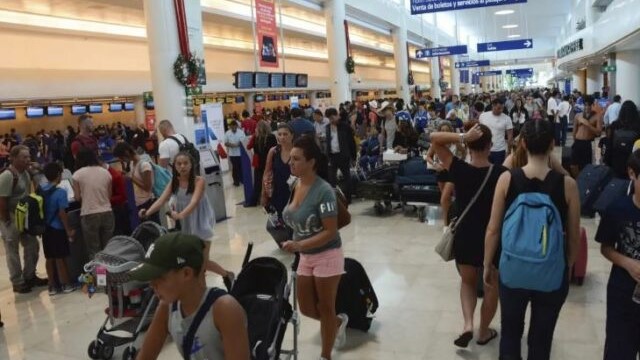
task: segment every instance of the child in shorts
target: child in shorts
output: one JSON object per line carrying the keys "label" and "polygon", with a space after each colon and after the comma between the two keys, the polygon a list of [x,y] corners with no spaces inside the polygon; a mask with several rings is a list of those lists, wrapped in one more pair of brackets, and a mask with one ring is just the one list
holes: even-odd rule
{"label": "child in shorts", "polygon": [[49,281],[49,295],[53,296],[60,293],[70,293],[78,289],[72,283],[69,278],[68,269],[66,262],[66,258],[70,255],[70,243],[75,235],[75,231],[69,225],[66,209],[68,206],[68,196],[66,190],[58,187],[61,180],[63,168],[57,163],[48,163],[44,169],[44,174],[48,182],[40,187],[39,191],[44,201],[46,229],[43,235],[43,248],[46,260],[46,269]]}

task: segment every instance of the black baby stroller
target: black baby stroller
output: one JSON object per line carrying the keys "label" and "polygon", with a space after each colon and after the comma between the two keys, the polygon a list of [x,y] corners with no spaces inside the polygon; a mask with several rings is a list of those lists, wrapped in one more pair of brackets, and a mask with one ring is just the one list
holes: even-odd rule
{"label": "black baby stroller", "polygon": [[377,215],[381,215],[392,210],[392,201],[398,201],[398,195],[394,183],[398,170],[398,165],[384,165],[368,173],[365,180],[358,182],[355,186],[356,197],[374,201],[374,209]]}
{"label": "black baby stroller", "polygon": [[[293,306],[289,303],[289,297],[295,282],[295,277],[293,273],[291,283],[288,282],[288,273],[284,264],[273,257],[262,257],[250,260],[253,244],[250,243],[245,256],[242,270],[238,275],[230,294],[235,297],[244,309],[247,315],[252,360],[279,360],[281,354],[287,356],[284,358],[297,360],[297,339],[299,323],[296,308],[295,295]],[[286,351],[280,349],[289,321],[293,324],[293,348]]]}
{"label": "black baby stroller", "polygon": [[139,242],[143,246],[145,250],[149,248],[151,244],[153,244],[159,237],[168,233],[168,230],[156,223],[152,221],[147,221],[140,223],[133,232],[131,236]]}

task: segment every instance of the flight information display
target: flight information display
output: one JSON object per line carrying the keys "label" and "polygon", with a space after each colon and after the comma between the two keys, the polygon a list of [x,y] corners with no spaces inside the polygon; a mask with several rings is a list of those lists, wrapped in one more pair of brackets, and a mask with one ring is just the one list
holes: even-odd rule
{"label": "flight information display", "polygon": [[273,88],[283,88],[284,86],[284,74],[282,73],[271,73],[270,76],[270,87]]}
{"label": "flight information display", "polygon": [[254,73],[252,72],[237,72],[234,74],[235,78],[235,82],[234,84],[237,89],[250,89],[254,87]]}
{"label": "flight information display", "polygon": [[263,72],[256,72],[254,78],[255,80],[254,84],[256,89],[257,88],[268,88],[270,84],[270,78],[269,73]]}
{"label": "flight information display", "polygon": [[293,88],[297,86],[297,74],[287,73],[285,76],[284,87],[287,88]]}

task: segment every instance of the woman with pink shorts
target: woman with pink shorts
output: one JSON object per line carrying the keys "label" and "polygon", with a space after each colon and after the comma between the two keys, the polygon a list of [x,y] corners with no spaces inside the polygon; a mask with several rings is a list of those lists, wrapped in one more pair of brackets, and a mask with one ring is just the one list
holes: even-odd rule
{"label": "woman with pink shorts", "polygon": [[327,173],[327,161],[313,137],[303,136],[294,142],[290,160],[291,174],[298,178],[292,186],[291,197],[283,213],[284,220],[293,230],[293,240],[284,242],[282,248],[290,253],[300,253],[300,259],[297,270],[298,277],[297,296],[302,314],[306,316],[320,321],[322,346],[321,360],[330,360],[333,346],[340,347],[344,345],[346,338],[345,334],[348,318],[346,314],[336,315],[335,303],[339,282],[344,270],[344,257],[341,246],[341,240],[337,226],[337,201],[333,188],[321,176]]}

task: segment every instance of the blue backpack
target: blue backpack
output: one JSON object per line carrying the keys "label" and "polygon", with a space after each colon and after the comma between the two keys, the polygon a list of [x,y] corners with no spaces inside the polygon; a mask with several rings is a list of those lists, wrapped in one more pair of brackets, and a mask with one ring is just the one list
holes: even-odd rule
{"label": "blue backpack", "polygon": [[155,197],[160,197],[167,186],[172,180],[172,176],[170,172],[166,169],[152,162],[151,163],[153,169],[154,181],[152,191]]}
{"label": "blue backpack", "polygon": [[[532,183],[525,175],[521,168],[512,170],[511,191],[515,190],[518,195],[506,211],[502,229],[502,250],[499,267],[500,278],[503,284],[510,288],[549,292],[557,290],[562,286],[566,266],[565,253],[565,242],[562,219],[559,211],[549,195],[551,191],[547,192],[542,189],[531,189],[527,182]],[[560,185],[564,190],[564,177],[557,173],[551,173],[542,188],[553,189]]]}

